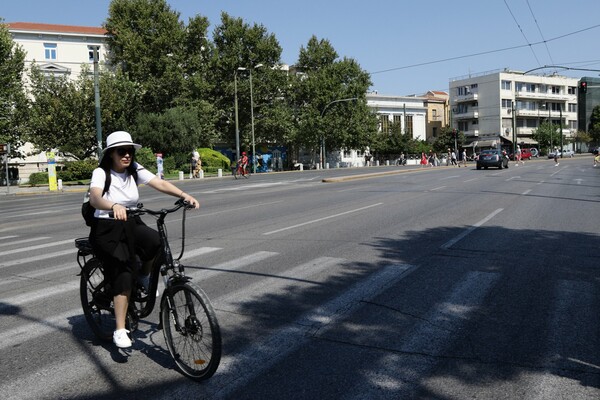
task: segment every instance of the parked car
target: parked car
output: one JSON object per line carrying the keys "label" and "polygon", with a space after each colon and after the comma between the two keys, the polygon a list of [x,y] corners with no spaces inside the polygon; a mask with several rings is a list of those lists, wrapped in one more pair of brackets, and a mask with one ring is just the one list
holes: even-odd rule
{"label": "parked car", "polygon": [[503,155],[499,150],[493,149],[488,150],[483,150],[479,155],[476,165],[476,169],[480,170],[481,168],[488,169],[488,167],[496,167],[500,169],[509,167],[508,163],[509,161],[508,157]]}
{"label": "parked car", "polygon": [[[526,148],[522,148],[524,149],[521,149],[521,159],[524,160],[532,160],[530,159],[534,156],[530,150],[531,149]],[[510,160],[514,160],[514,154],[511,153],[509,156]]]}
{"label": "parked car", "polygon": [[569,149],[570,150],[563,150],[562,153],[562,157],[574,157],[574,151]]}
{"label": "parked car", "polygon": [[[570,150],[566,149],[568,150],[558,151],[558,156],[563,158],[570,157],[570,158],[574,157],[574,151],[572,150]],[[554,158],[554,151],[553,151],[548,154],[548,158],[550,159]]]}

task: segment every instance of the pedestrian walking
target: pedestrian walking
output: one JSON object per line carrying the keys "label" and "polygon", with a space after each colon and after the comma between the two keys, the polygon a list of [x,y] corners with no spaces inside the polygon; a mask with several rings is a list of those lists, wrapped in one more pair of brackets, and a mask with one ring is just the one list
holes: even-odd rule
{"label": "pedestrian walking", "polygon": [[559,151],[557,147],[555,145],[554,150],[554,156],[555,166],[559,166],[559,160],[558,162],[559,155]]}
{"label": "pedestrian walking", "polygon": [[456,153],[453,149],[451,152],[451,164],[455,166],[458,166]]}
{"label": "pedestrian walking", "polygon": [[[516,163],[515,162],[515,166],[518,166],[522,159],[522,154],[521,149],[519,145],[517,145],[514,158]],[[524,165],[524,162],[523,163]]]}
{"label": "pedestrian walking", "polygon": [[464,167],[467,167],[467,156],[466,151],[467,150],[463,149],[462,154],[462,160],[461,160]]}

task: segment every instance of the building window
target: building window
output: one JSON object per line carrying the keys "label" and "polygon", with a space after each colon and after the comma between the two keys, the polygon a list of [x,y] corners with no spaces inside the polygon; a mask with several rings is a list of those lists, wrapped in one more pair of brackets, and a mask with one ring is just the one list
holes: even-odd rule
{"label": "building window", "polygon": [[568,94],[575,95],[577,94],[577,88],[573,86],[569,86],[568,89]]}
{"label": "building window", "polygon": [[478,121],[479,120],[475,119],[471,121],[471,123],[473,126],[477,126],[478,125]]}
{"label": "building window", "polygon": [[577,120],[568,120],[568,125],[571,130],[576,130],[578,129],[578,125]]}
{"label": "building window", "polygon": [[559,94],[561,93],[560,86],[551,86],[551,93],[554,94]]}
{"label": "building window", "polygon": [[381,114],[380,116],[380,120],[381,132],[385,133],[389,133],[389,118],[388,114]]}
{"label": "building window", "polygon": [[569,103],[568,106],[568,111],[571,112],[577,112],[577,104],[575,103]]}
{"label": "building window", "polygon": [[433,119],[437,119],[437,109],[432,109],[432,117]]}
{"label": "building window", "polygon": [[400,115],[393,115],[393,123],[396,124],[401,125],[402,116]]}
{"label": "building window", "polygon": [[463,132],[468,131],[468,122],[466,121],[459,121],[458,124],[458,130]]}
{"label": "building window", "polygon": [[433,137],[437,137],[437,127],[433,127],[432,130],[432,135]]}
{"label": "building window", "polygon": [[504,109],[508,109],[512,108],[512,100],[510,99],[503,99],[501,100],[502,104],[502,108]]}
{"label": "building window", "polygon": [[518,92],[522,92],[524,91],[530,93],[535,93],[536,91],[536,84],[520,82],[517,82],[516,86]]}
{"label": "building window", "polygon": [[48,60],[56,60],[57,58],[57,45],[54,43],[44,43],[45,59]]}
{"label": "building window", "polygon": [[504,90],[512,90],[512,81],[502,80],[501,84],[501,88]]}
{"label": "building window", "polygon": [[405,133],[409,134],[411,138],[413,135],[413,116],[411,115],[406,115],[405,118]]}

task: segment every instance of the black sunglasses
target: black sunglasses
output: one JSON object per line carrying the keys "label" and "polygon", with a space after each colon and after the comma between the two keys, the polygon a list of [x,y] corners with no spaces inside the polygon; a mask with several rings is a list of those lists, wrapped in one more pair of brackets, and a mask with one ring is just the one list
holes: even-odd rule
{"label": "black sunglasses", "polygon": [[132,147],[118,147],[116,150],[117,154],[121,157],[123,157],[127,154],[128,154],[132,156],[135,154],[135,149]]}

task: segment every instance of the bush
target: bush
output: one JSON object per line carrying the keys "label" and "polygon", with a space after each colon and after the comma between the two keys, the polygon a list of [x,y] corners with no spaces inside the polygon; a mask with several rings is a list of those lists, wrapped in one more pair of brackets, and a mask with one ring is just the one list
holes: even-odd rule
{"label": "bush", "polygon": [[48,183],[48,173],[46,172],[35,172],[37,173],[32,173],[29,178],[29,184],[33,186],[43,185],[47,185]]}
{"label": "bush", "polygon": [[225,171],[229,171],[231,162],[228,157],[217,151],[213,150],[209,148],[202,148],[198,149],[202,164],[202,169],[208,172],[215,171],[220,168]]}
{"label": "bush", "polygon": [[92,175],[94,169],[98,166],[98,162],[95,160],[82,160],[80,161],[66,162],[64,166],[61,170],[57,171],[57,178],[63,180],[63,182],[76,181],[81,181],[90,179]]}

